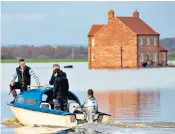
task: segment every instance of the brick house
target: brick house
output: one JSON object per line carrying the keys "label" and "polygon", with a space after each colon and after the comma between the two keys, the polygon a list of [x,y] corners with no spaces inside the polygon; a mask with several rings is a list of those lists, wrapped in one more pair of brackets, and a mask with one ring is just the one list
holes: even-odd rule
{"label": "brick house", "polygon": [[105,24],[101,24],[93,25],[92,26],[88,35],[88,65],[89,69],[94,68],[139,68],[144,66],[149,60],[153,67],[156,67],[160,65],[167,65],[167,51],[164,47],[159,44],[159,34],[155,31],[143,21],[139,17],[139,12],[135,11],[132,17],[114,17],[114,11],[110,10],[108,13],[108,23],[104,25]]}

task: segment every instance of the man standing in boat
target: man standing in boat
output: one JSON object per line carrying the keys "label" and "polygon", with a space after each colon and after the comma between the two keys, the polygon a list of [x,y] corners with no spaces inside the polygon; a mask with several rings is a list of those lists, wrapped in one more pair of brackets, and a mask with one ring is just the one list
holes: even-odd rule
{"label": "man standing in boat", "polygon": [[54,84],[53,91],[53,95],[54,109],[58,110],[67,111],[68,111],[67,100],[68,102],[68,97],[69,83],[67,78],[63,75],[61,73],[60,69],[55,69],[53,75],[54,75],[54,79],[53,86]]}
{"label": "man standing in boat", "polygon": [[58,64],[54,64],[52,68],[53,68],[53,73],[49,82],[50,85],[53,85],[54,83],[55,78],[54,75],[54,71],[55,69],[59,69],[60,71],[60,74],[59,76],[67,77],[66,73],[61,70],[60,69],[60,66]]}
{"label": "man standing in boat", "polygon": [[[17,95],[15,88],[16,89],[20,89],[21,92],[26,91],[28,87],[29,85],[30,87],[31,81],[31,77],[32,75],[35,80],[38,86],[40,85],[39,79],[31,68],[25,65],[25,61],[24,59],[20,59],[19,62],[19,67],[17,67],[12,79],[10,85],[11,92],[14,98],[14,100],[10,103],[13,103]],[[18,76],[18,82],[15,82],[15,80]]]}

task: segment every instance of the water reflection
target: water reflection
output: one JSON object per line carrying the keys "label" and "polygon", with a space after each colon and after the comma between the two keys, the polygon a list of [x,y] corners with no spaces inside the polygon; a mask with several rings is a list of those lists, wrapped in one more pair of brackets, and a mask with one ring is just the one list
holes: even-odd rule
{"label": "water reflection", "polygon": [[95,95],[98,101],[99,106],[99,110],[102,111],[106,112],[111,114],[111,120],[121,120],[140,121],[153,119],[155,120],[160,114],[160,94],[159,90],[145,90],[136,89],[132,90],[113,90],[101,92],[95,92]]}

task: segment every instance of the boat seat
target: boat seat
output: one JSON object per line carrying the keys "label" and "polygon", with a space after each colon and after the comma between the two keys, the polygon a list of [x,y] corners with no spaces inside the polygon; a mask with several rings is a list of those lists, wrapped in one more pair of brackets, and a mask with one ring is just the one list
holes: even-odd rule
{"label": "boat seat", "polygon": [[51,109],[51,105],[49,103],[43,102],[40,104],[40,108],[46,108]]}

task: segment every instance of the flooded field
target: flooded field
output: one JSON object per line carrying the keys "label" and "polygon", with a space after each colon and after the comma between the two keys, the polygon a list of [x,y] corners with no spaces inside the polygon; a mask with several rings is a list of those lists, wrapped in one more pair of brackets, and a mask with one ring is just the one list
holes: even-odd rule
{"label": "flooded field", "polygon": [[[99,106],[99,110],[108,113],[112,115],[108,124],[85,124],[71,129],[54,127],[42,126],[35,127],[31,126],[23,126],[18,123],[13,114],[5,103],[6,102],[12,99],[11,95],[8,95],[9,91],[9,83],[11,80],[13,72],[18,65],[19,64],[2,64],[2,69],[1,102],[1,125],[2,133],[30,133],[58,133],[62,134],[67,133],[73,134],[74,133],[92,134],[97,133],[132,134],[171,134],[175,133],[175,115],[174,117],[175,109],[173,103],[175,100],[175,68],[165,68],[143,69],[112,70],[88,70],[87,63],[61,63],[61,67],[67,74],[69,80],[70,86],[70,90],[74,92],[80,99],[81,103],[83,103],[87,97],[86,96],[86,91],[90,88],[94,89],[95,93]],[[52,63],[40,63],[38,64],[30,63],[26,64],[32,67],[40,79],[41,84],[47,84],[49,80],[52,73]],[[64,69],[63,66],[65,65],[69,65],[73,65],[73,69]],[[32,85],[36,85],[34,81],[32,81]]]}

